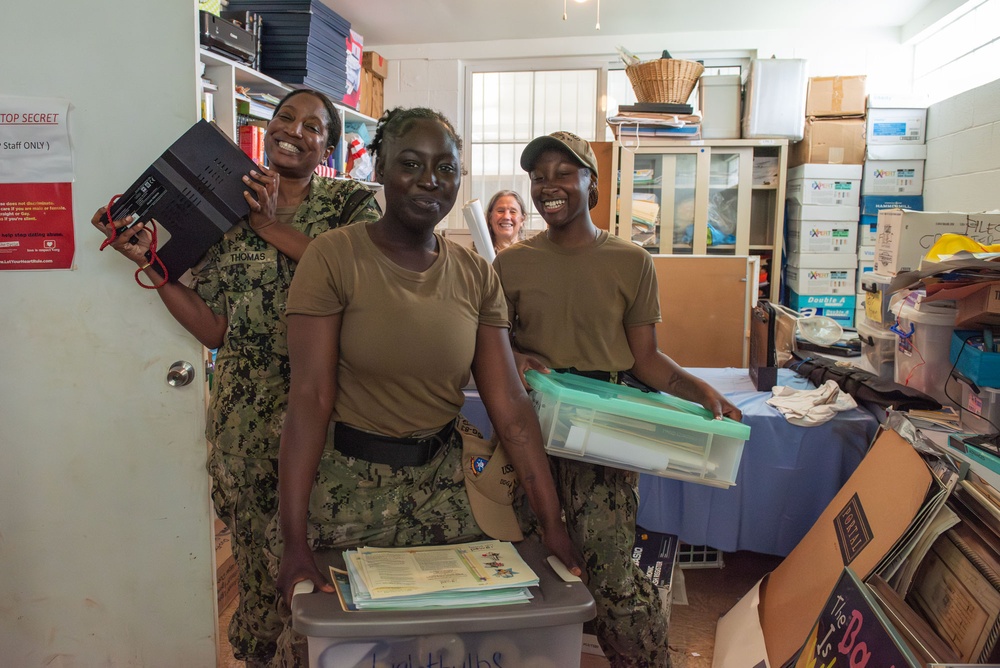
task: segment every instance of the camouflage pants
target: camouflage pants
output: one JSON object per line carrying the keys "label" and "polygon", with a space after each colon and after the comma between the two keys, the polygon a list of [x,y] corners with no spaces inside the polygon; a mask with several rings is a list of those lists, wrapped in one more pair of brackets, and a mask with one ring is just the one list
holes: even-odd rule
{"label": "camouflage pants", "polygon": [[[550,457],[550,462],[571,538],[582,552],[588,577],[588,587],[597,604],[597,616],[594,622],[597,638],[612,668],[663,668],[671,666],[667,641],[667,621],[656,587],[632,561],[638,503],[638,473],[562,458]],[[516,505],[526,532],[536,530],[534,518],[522,495]]]}
{"label": "camouflage pants", "polygon": [[[462,442],[458,431],[425,466],[398,468],[347,457],[328,446],[323,454],[310,500],[308,536],[313,551],[354,548],[359,546],[386,547],[456,543],[480,540],[485,537],[474,520],[466,491],[462,466]],[[272,665],[282,668],[308,665],[308,656],[305,638],[291,628],[290,613],[282,600],[279,606],[285,624]],[[281,548],[276,518],[267,531],[272,545],[271,563],[275,576]],[[460,418],[459,429],[472,428]]]}
{"label": "camouflage pants", "polygon": [[277,509],[277,460],[252,458],[226,454],[213,447],[210,454],[207,469],[212,478],[212,497],[216,513],[231,532],[233,553],[238,569],[238,605],[228,628],[228,636],[236,658],[267,663],[273,655],[282,625],[277,608],[277,591],[265,556],[266,530]]}

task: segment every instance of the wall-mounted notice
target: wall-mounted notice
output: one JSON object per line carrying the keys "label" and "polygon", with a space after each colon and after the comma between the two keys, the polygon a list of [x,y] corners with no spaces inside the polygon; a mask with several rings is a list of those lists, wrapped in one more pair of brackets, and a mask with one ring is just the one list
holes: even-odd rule
{"label": "wall-mounted notice", "polygon": [[6,96],[0,95],[0,270],[51,269],[66,269],[71,268],[75,246],[72,200],[73,167],[68,125],[69,102],[61,99]]}

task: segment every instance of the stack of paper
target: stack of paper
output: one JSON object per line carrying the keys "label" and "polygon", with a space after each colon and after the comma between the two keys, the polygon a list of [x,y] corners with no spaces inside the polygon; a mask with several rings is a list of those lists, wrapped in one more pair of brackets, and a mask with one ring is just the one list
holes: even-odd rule
{"label": "stack of paper", "polygon": [[532,597],[529,587],[538,585],[538,577],[523,560],[511,543],[499,540],[454,545],[404,548],[363,548],[344,552],[349,584],[349,592],[341,591],[342,595],[349,594],[351,601],[345,601],[345,607],[357,609],[412,609],[432,607],[470,607],[528,602]]}

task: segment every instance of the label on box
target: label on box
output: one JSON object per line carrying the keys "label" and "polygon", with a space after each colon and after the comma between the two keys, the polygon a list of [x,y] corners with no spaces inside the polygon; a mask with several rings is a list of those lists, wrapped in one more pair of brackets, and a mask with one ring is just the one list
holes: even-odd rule
{"label": "label on box", "polygon": [[849,327],[853,325],[856,305],[856,294],[852,292],[848,295],[800,295],[789,289],[789,306],[803,315],[823,315],[832,318],[842,325]]}
{"label": "label on box", "polygon": [[856,294],[855,269],[804,269],[788,266],[786,270],[786,281],[791,288],[801,295],[836,295],[848,293]]}
{"label": "label on box", "polygon": [[790,221],[788,229],[789,239],[789,251],[799,253],[854,253],[857,246],[857,226],[850,222],[832,221],[800,222]]}
{"label": "label on box", "polygon": [[840,205],[854,207],[859,207],[860,187],[860,180],[810,179],[794,180],[788,183],[786,192],[788,197],[804,205],[816,205],[827,206]]}
{"label": "label on box", "polygon": [[910,161],[869,161],[865,163],[862,185],[862,192],[866,195],[920,195],[922,191],[924,174],[924,161],[914,160]]}

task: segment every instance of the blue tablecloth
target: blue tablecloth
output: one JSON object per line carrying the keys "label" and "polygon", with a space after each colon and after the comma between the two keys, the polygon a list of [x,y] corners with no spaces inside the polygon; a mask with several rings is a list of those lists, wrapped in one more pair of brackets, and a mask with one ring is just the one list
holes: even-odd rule
{"label": "blue tablecloth", "polygon": [[[720,369],[688,369],[691,373],[708,381],[743,411],[743,422],[751,427],[751,436],[745,445],[735,487],[723,489],[644,474],[640,476],[639,524],[649,530],[673,534],[689,545],[702,545],[728,552],[743,550],[785,556],[795,547],[860,463],[879,425],[872,413],[860,408],[837,414],[831,421],[811,428],[789,424],[778,411],[765,403],[771,393],[755,391],[746,369]],[[492,430],[477,391],[469,388],[462,414],[488,435]],[[804,390],[813,386],[790,370],[780,369],[778,383]]]}
{"label": "blue tablecloth", "polygon": [[[640,475],[640,503],[637,522],[646,529],[678,535],[681,541],[691,545],[703,545],[728,552],[743,550],[785,556],[795,547],[860,463],[876,432],[878,422],[872,413],[860,408],[837,414],[831,421],[810,428],[790,424],[777,410],[765,403],[771,393],[754,391],[746,369],[687,369],[716,387],[743,412],[743,422],[751,427],[751,435],[745,445],[735,487],[722,489],[649,475]],[[778,384],[805,389],[813,386],[786,368],[779,370]]]}

